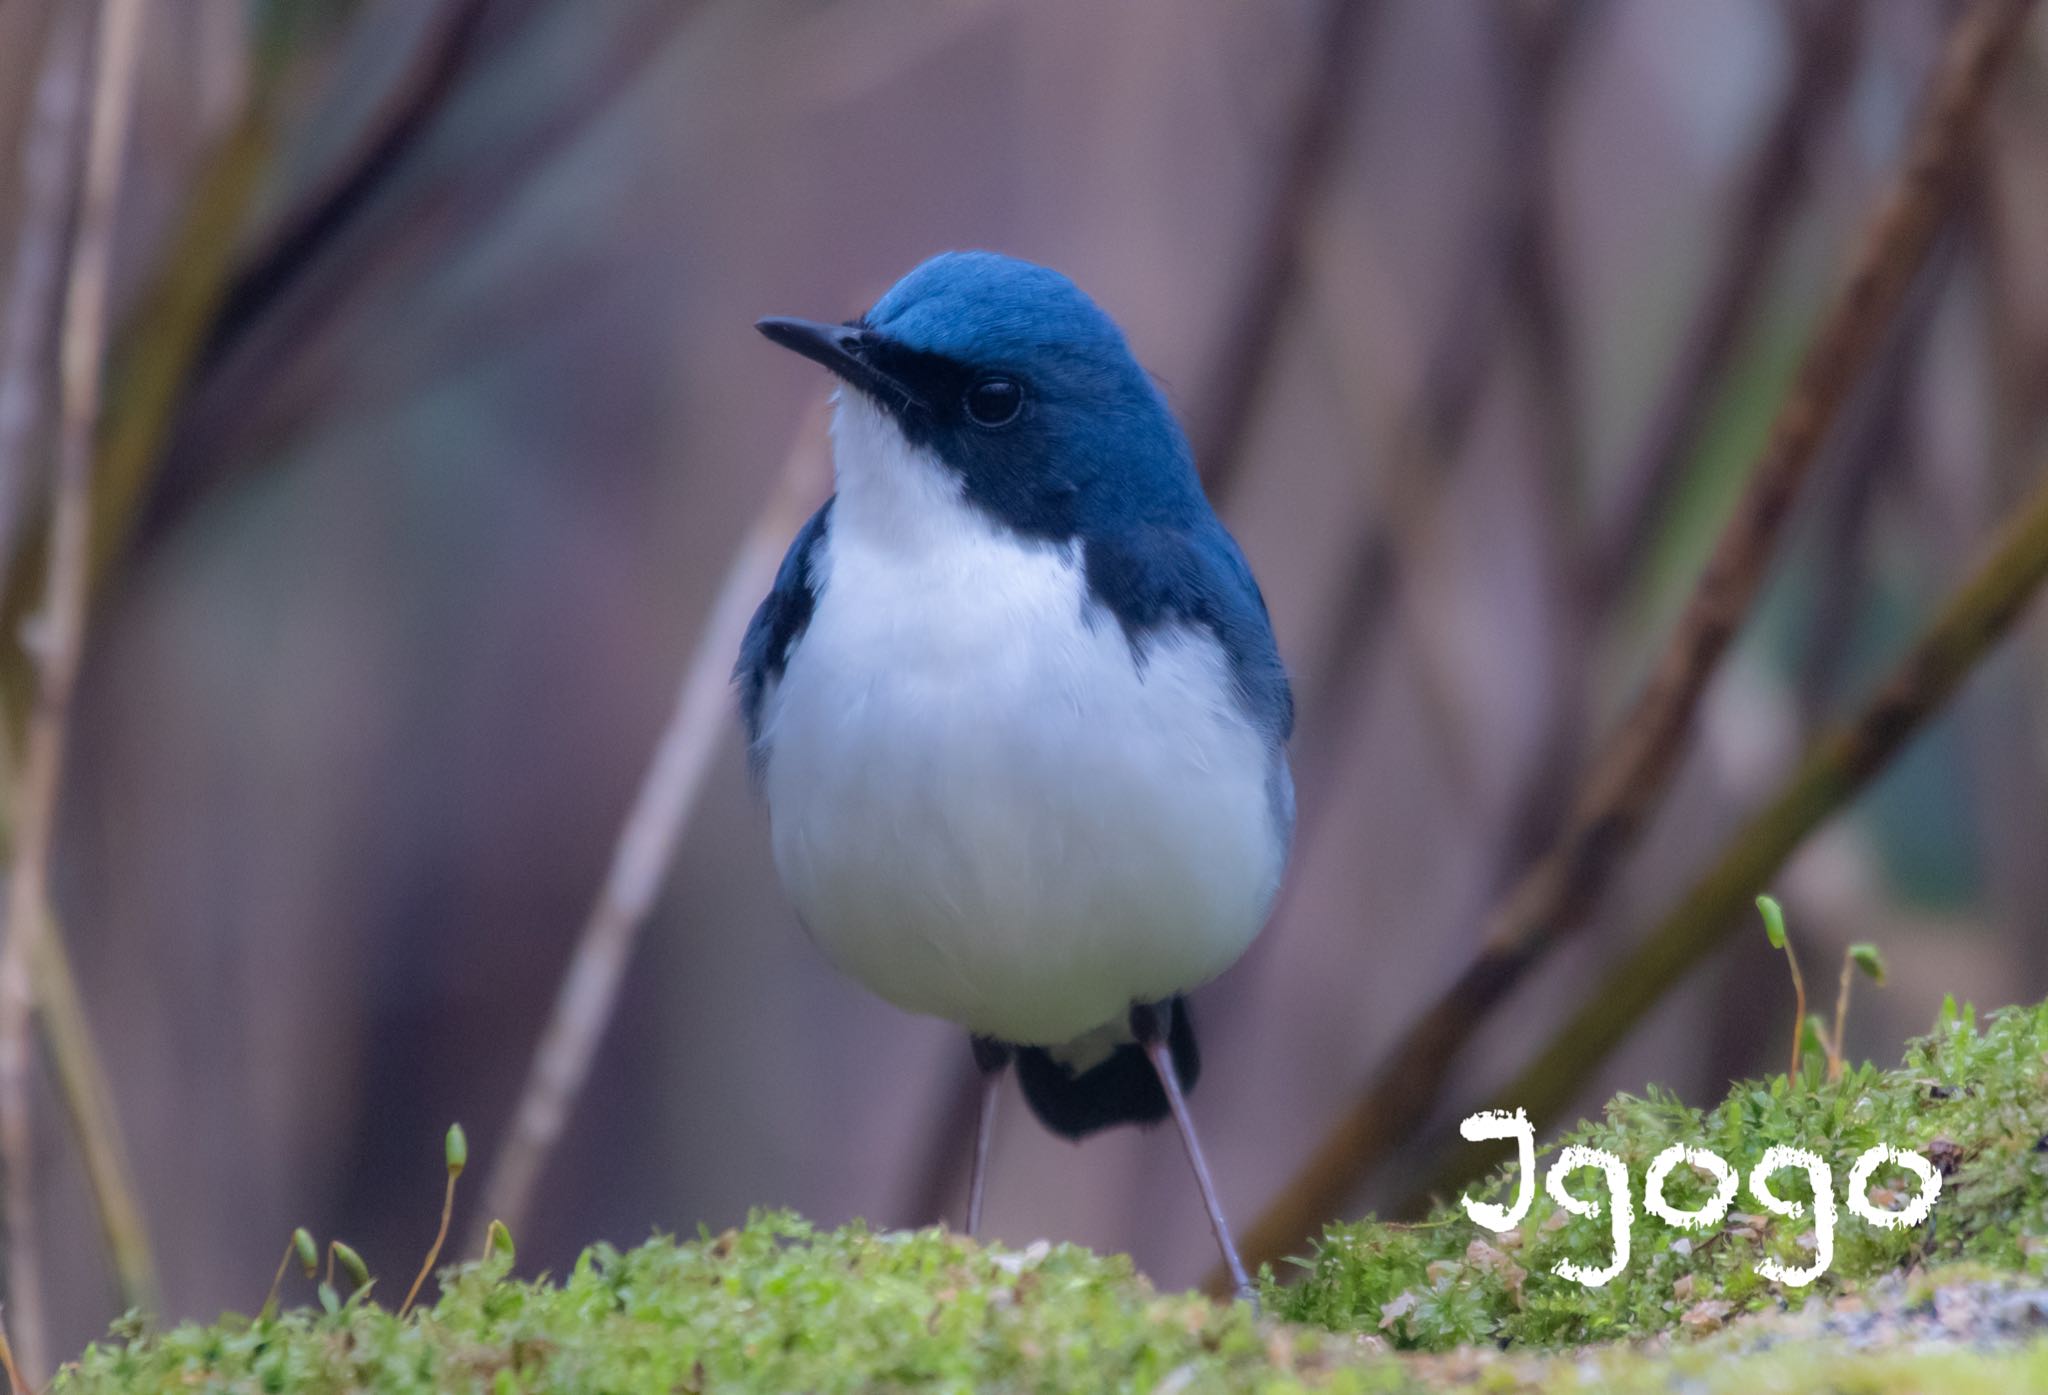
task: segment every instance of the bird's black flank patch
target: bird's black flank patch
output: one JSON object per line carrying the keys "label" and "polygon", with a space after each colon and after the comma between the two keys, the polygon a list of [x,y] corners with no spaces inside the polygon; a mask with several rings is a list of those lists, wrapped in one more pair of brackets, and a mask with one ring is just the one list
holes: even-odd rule
{"label": "bird's black flank patch", "polygon": [[772,588],[757,608],[743,639],[734,673],[739,692],[740,709],[752,747],[760,737],[760,709],[768,682],[781,677],[793,648],[809,624],[817,602],[817,583],[811,572],[812,555],[827,533],[834,499],[830,497],[796,534],[781,564]]}

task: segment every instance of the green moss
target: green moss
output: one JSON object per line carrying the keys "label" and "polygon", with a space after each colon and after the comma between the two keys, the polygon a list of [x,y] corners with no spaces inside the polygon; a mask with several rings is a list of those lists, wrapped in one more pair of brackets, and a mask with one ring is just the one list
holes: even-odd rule
{"label": "green moss", "polygon": [[986,1250],[941,1230],[874,1234],[858,1224],[826,1234],[787,1214],[768,1214],[727,1235],[681,1244],[659,1238],[628,1252],[594,1246],[561,1283],[513,1281],[502,1257],[452,1270],[439,1303],[405,1321],[369,1303],[198,1326],[94,1346],[57,1383],[69,1395],[199,1388],[211,1391],[598,1391],[660,1395],[681,1391],[1026,1390],[1069,1391],[1177,1389],[1397,1389],[1406,1379],[1391,1360],[1374,1369],[1345,1362],[1357,1344],[1323,1334],[1262,1328],[1246,1308],[1154,1293],[1122,1257],[1100,1257],[1075,1246],[1035,1246],[1021,1253]]}
{"label": "green moss", "polygon": [[[755,1218],[744,1230],[683,1245],[659,1238],[626,1253],[595,1246],[561,1284],[509,1279],[503,1257],[450,1270],[443,1300],[402,1320],[368,1302],[292,1311],[272,1320],[233,1319],[100,1343],[58,1377],[57,1392],[342,1392],[598,1392],[631,1395],[700,1391],[1214,1391],[1491,1392],[1735,1395],[1822,1388],[1853,1395],[1948,1389],[2048,1392],[2048,1343],[1938,1349],[1914,1337],[1906,1348],[1856,1352],[1818,1343],[1790,1317],[1668,1349],[1627,1345],[1560,1353],[1490,1349],[1391,1355],[1378,1342],[1254,1319],[1247,1308],[1154,1293],[1123,1261],[1064,1246],[995,1253],[935,1230],[875,1236],[857,1225],[823,1234],[779,1213]],[[1894,1293],[1890,1307],[1924,1302],[1922,1293]]]}
{"label": "green moss", "polygon": [[[116,1334],[64,1369],[55,1388],[67,1395],[139,1395],[155,1391],[260,1392],[600,1391],[628,1395],[699,1391],[1422,1391],[1692,1391],[1712,1395],[1820,1388],[1879,1395],[1922,1389],[2048,1390],[2048,1342],[2024,1340],[2030,1328],[1954,1316],[1990,1312],[2043,1267],[2048,1213],[2048,1008],[1998,1014],[1980,1032],[1968,1013],[1952,1014],[1892,1072],[1863,1068],[1839,1083],[1770,1081],[1741,1087],[1705,1116],[1661,1095],[1614,1100],[1604,1118],[1560,1140],[1610,1149],[1628,1161],[1637,1195],[1649,1158],[1673,1141],[1702,1142],[1745,1171],[1771,1142],[1814,1147],[1836,1166],[1838,1192],[1851,1159],[1878,1140],[1937,1150],[1954,1168],[1930,1229],[1885,1233],[1843,1215],[1833,1271],[1808,1291],[1781,1291],[1752,1272],[1766,1253],[1803,1263],[1796,1222],[1733,1220],[1711,1236],[1685,1237],[1639,1215],[1632,1264],[1606,1288],[1590,1291],[1547,1272],[1560,1256],[1598,1264],[1609,1244],[1605,1220],[1555,1222],[1542,1190],[1517,1242],[1496,1240],[1453,1209],[1413,1228],[1366,1223],[1331,1228],[1297,1288],[1268,1291],[1269,1310],[1319,1326],[1256,1319],[1247,1307],[1155,1292],[1125,1259],[1042,1243],[1022,1252],[988,1250],[940,1230],[875,1234],[858,1224],[825,1233],[784,1212],[757,1216],[743,1229],[682,1244],[661,1237],[628,1252],[596,1246],[561,1280],[511,1278],[509,1253],[448,1270],[438,1303],[400,1318],[362,1296],[266,1317]],[[1846,1302],[1713,1328],[1743,1311],[1862,1290]],[[1706,1189],[1680,1171],[1671,1200],[1692,1205]]]}
{"label": "green moss", "polygon": [[[1267,1290],[1277,1312],[1335,1329],[1382,1332],[1404,1348],[1439,1349],[1466,1343],[1523,1343],[1551,1347],[1712,1327],[1725,1316],[1855,1290],[1875,1277],[1920,1264],[1974,1260],[2006,1273],[2042,1274],[2048,1256],[2048,1006],[2001,1011],[1980,1032],[1970,1011],[1946,1010],[1934,1033],[1910,1045],[1903,1067],[1885,1072],[1867,1065],[1826,1083],[1815,1060],[1795,1087],[1783,1077],[1737,1085],[1711,1113],[1692,1109],[1665,1092],[1615,1098],[1599,1121],[1580,1125],[1538,1156],[1539,1173],[1567,1143],[1606,1149],[1626,1162],[1637,1211],[1629,1266],[1606,1286],[1590,1290],[1551,1272],[1561,1258],[1600,1266],[1612,1251],[1607,1218],[1577,1218],[1557,1208],[1541,1186],[1522,1226],[1505,1238],[1482,1231],[1454,1204],[1407,1228],[1370,1220],[1328,1228],[1298,1285]],[[1855,1158],[1878,1142],[1920,1150],[1949,1172],[1930,1224],[1915,1230],[1881,1230],[1840,1209],[1831,1270],[1804,1290],[1769,1283],[1754,1271],[1767,1255],[1794,1267],[1811,1263],[1811,1222],[1763,1215],[1744,1187],[1725,1223],[1707,1236],[1683,1233],[1642,1212],[1642,1180],[1654,1155],[1679,1141],[1715,1151],[1744,1178],[1768,1146],[1783,1144],[1813,1150],[1832,1167],[1838,1201]],[[1666,1191],[1672,1206],[1695,1208],[1712,1192],[1704,1178],[1681,1166]],[[1504,1171],[1472,1191],[1476,1199],[1506,1201],[1513,1188]],[[1810,1201],[1798,1172],[1778,1173],[1773,1186],[1780,1195]],[[1594,1172],[1573,1178],[1574,1195],[1605,1198]],[[1875,1181],[1911,1197],[1915,1183],[1880,1170]]]}

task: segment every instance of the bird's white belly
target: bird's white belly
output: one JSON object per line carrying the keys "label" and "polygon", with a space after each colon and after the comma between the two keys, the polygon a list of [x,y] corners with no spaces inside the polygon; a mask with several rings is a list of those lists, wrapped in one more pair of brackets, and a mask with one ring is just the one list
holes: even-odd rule
{"label": "bird's white belly", "polygon": [[764,704],[765,781],[778,871],[811,935],[841,968],[890,1001],[1014,1043],[1061,1044],[1124,1018],[1133,1002],[1159,1000],[1202,983],[1235,962],[1261,926],[1280,879],[1286,842],[1275,795],[1279,756],[1236,710],[1227,663],[1209,632],[1191,626],[1147,635],[1138,659],[1117,621],[1089,605],[1076,552],[985,534],[954,548],[909,556],[831,535],[814,569],[827,578],[810,624]]}

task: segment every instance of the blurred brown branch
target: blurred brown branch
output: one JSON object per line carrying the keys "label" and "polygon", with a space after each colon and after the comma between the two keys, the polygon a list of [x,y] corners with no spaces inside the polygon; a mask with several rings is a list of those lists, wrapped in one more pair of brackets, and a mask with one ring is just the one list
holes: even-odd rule
{"label": "blurred brown branch", "polygon": [[[1424,362],[1420,380],[1396,427],[1383,470],[1382,509],[1366,521],[1347,553],[1349,561],[1337,594],[1303,711],[1322,715],[1297,738],[1296,767],[1306,775],[1329,769],[1340,722],[1357,708],[1356,696],[1394,613],[1403,571],[1402,554],[1410,552],[1459,457],[1486,384],[1509,307],[1544,315],[1545,232],[1537,227],[1547,186],[1542,169],[1563,81],[1601,6],[1596,0],[1560,0],[1538,17],[1502,10],[1500,152],[1492,182],[1495,192],[1455,285],[1455,300]],[[1308,828],[1318,823],[1329,781],[1303,778],[1301,823]]]}
{"label": "blurred brown branch", "polygon": [[4,1369],[8,1385],[9,1395],[32,1395],[33,1387],[26,1379],[16,1361],[12,1345],[5,1331],[4,1326],[0,1326],[0,1369]]}
{"label": "blurred brown branch", "polygon": [[1837,411],[1876,352],[1967,166],[1994,75],[2015,45],[2033,0],[1981,0],[1960,20],[1931,81],[1931,95],[1902,168],[1867,224],[1845,279],[1822,319],[1764,449],[1640,698],[1598,753],[1556,845],[1509,891],[1489,918],[1482,948],[1457,979],[1404,1033],[1371,1083],[1251,1230],[1244,1247],[1254,1263],[1279,1257],[1337,1210],[1350,1186],[1424,1117],[1460,1048],[1533,963],[1580,924],[1639,831],[1675,767],[1707,681],[1754,598],[1790,505]]}
{"label": "blurred brown branch", "polygon": [[1865,598],[1869,570],[1868,537],[1880,494],[1913,474],[1918,402],[1912,389],[1928,358],[1934,318],[1961,261],[1962,232],[1952,220],[1940,235],[1889,336],[1888,345],[1844,413],[1834,449],[1843,466],[1831,509],[1823,520],[1820,575],[1794,685],[1802,733],[1812,735],[1835,708],[1841,681],[1847,672],[1858,607]]}
{"label": "blurred brown branch", "polygon": [[[212,163],[183,236],[166,260],[167,274],[124,342],[116,348],[107,377],[105,409],[100,416],[88,533],[88,584],[97,581],[109,563],[113,540],[124,533],[129,504],[147,476],[155,440],[168,418],[185,357],[195,347],[217,268],[225,267],[229,233],[261,163],[263,126],[245,121]],[[114,1105],[113,1091],[91,1028],[54,912],[45,902],[46,930],[30,946],[35,1008],[60,1095],[78,1143],[125,1307],[149,1309],[156,1299],[155,1270],[128,1150]],[[38,520],[14,553],[0,618],[17,634],[35,623],[30,610],[43,590],[34,568],[52,553],[48,520]],[[33,734],[21,729],[36,670],[23,644],[0,644],[0,678],[17,747],[26,747]]]}
{"label": "blurred brown branch", "polygon": [[[1661,998],[1739,925],[1751,897],[1776,873],[1808,833],[1849,803],[1947,701],[2021,616],[2048,575],[2048,462],[2043,462],[2042,482],[1854,719],[1818,740],[1772,799],[1743,825],[1716,860],[1644,941],[1612,965],[1583,997],[1583,1005],[1520,1074],[1494,1097],[1541,1117],[1563,1108],[1574,1090]],[[1471,1177],[1466,1149],[1433,1172],[1433,1191],[1446,1195]]]}
{"label": "blurred brown branch", "polygon": [[[280,383],[301,360],[300,347],[317,339],[354,301],[361,278],[392,256],[420,255],[420,243],[450,247],[497,224],[510,202],[632,88],[636,75],[662,55],[666,39],[695,13],[694,7],[663,2],[607,6],[589,31],[604,36],[605,60],[591,66],[573,92],[562,94],[536,119],[491,141],[479,156],[459,166],[442,165],[428,148],[467,76],[527,40],[524,32],[548,23],[551,7],[526,0],[441,0],[401,75],[377,100],[363,131],[232,271],[201,354],[182,384],[176,429],[154,456],[123,533],[107,540],[109,555],[142,557],[183,520],[195,503],[234,485],[251,462],[224,457],[217,444],[250,416],[249,403],[272,404],[289,394]],[[433,238],[420,239],[414,212],[423,205],[434,205]],[[393,194],[392,185],[415,174],[427,184]]]}
{"label": "blurred brown branch", "polygon": [[[274,128],[275,78],[284,54],[256,64],[258,81],[240,118],[204,165],[188,202],[188,215],[159,264],[161,268],[109,353],[100,353],[91,370],[95,410],[85,426],[91,488],[85,501],[83,607],[107,571],[150,476],[158,448],[217,298],[248,201],[267,160]],[[58,1091],[74,1131],[124,1304],[144,1309],[155,1306],[155,1266],[110,1083],[88,1021],[47,887],[21,889],[19,877],[9,896],[35,894],[39,906],[21,955]],[[5,593],[0,598],[0,696],[13,749],[24,752],[14,814],[18,819],[29,779],[55,779],[57,771],[34,771],[34,713],[42,701],[50,649],[31,654],[30,633],[51,633],[32,617],[58,575],[71,576],[56,556],[66,544],[53,513],[28,519],[6,550]],[[80,449],[73,422],[66,420],[59,453]],[[106,306],[95,332],[104,344]],[[81,526],[75,513],[63,519],[66,527]]]}
{"label": "blurred brown branch", "polygon": [[[73,693],[83,649],[88,600],[92,470],[107,330],[109,276],[144,14],[143,0],[108,0],[99,17],[91,101],[92,110],[75,243],[68,272],[60,344],[60,414],[45,602],[34,644],[39,677],[20,775],[14,790],[14,851],[7,896],[7,941],[0,953],[0,1154],[4,1154],[8,1239],[7,1274],[20,1366],[38,1384],[47,1368],[31,1159],[31,981],[39,939],[55,936],[50,896],[51,852]],[[127,1186],[103,1215],[130,1233],[116,1235],[115,1253],[143,1266],[142,1286],[149,1289],[147,1240],[131,1187]]]}
{"label": "blurred brown branch", "polygon": [[[212,380],[236,348],[308,274],[404,164],[451,97],[470,61],[491,0],[441,0],[403,75],[368,118],[366,128],[308,191],[278,217],[252,250],[227,267],[206,309],[203,337],[189,363],[182,363],[176,385],[182,407],[196,384]],[[174,450],[156,450],[119,534],[106,539],[102,550],[108,558],[146,550],[206,491],[220,482],[217,466],[201,474],[190,457]],[[244,385],[251,396],[261,396],[261,387]]]}
{"label": "blurred brown branch", "polygon": [[1341,148],[1353,85],[1366,62],[1360,48],[1382,6],[1379,0],[1325,0],[1310,46],[1312,68],[1297,100],[1275,185],[1257,226],[1245,276],[1217,339],[1218,361],[1205,384],[1202,401],[1207,409],[1192,428],[1195,456],[1212,499],[1226,500],[1242,470],[1245,440],[1276,343],[1300,282],[1303,230],[1312,218]]}
{"label": "blurred brown branch", "polygon": [[[79,616],[112,568],[134,553],[167,490],[165,445],[185,414],[208,355],[233,344],[241,326],[260,317],[360,208],[408,148],[459,75],[486,5],[485,0],[448,0],[441,21],[427,27],[423,51],[363,137],[244,263],[236,263],[255,191],[271,166],[286,97],[284,82],[308,33],[329,33],[335,10],[309,8],[268,31],[255,47],[248,97],[238,117],[198,169],[181,220],[104,362],[104,404],[82,438],[92,479],[91,495],[75,509],[28,520],[7,568],[0,635],[29,635],[31,613],[43,596],[58,597],[54,578],[79,585]],[[44,898],[41,920],[13,919],[43,933],[15,936],[63,1100],[73,1122],[127,1305],[154,1307],[153,1268],[107,1078],[93,1042],[45,883],[17,878],[10,894]],[[30,653],[25,642],[0,645],[0,686],[17,746],[27,746],[25,781],[45,779],[38,764],[45,723],[27,716],[49,684],[48,652]],[[638,34],[675,19],[661,7],[650,7]],[[659,49],[651,41],[630,45],[636,62]],[[553,147],[541,141],[519,155],[525,160]],[[33,1354],[41,1323],[36,1321],[24,1346]],[[98,313],[102,348],[107,338],[104,307]],[[22,857],[30,855],[29,826],[24,823]],[[46,774],[54,803],[59,771]],[[609,84],[593,100],[609,98]]]}
{"label": "blurred brown branch", "polygon": [[75,195],[78,135],[85,104],[88,10],[73,5],[54,15],[23,141],[18,227],[0,326],[0,559],[14,546],[31,472],[28,458],[50,390],[46,372],[49,334],[58,314],[67,224]]}
{"label": "blurred brown branch", "polygon": [[1600,528],[1590,582],[1594,599],[1606,606],[1635,577],[1656,533],[1656,525],[1683,472],[1715,393],[1754,315],[1810,184],[1818,136],[1847,91],[1854,64],[1860,6],[1852,0],[1820,0],[1814,7],[1790,6],[1784,14],[1795,32],[1794,61],[1782,102],[1740,180],[1712,274],[1699,300],[1699,310],[1642,431],[1622,468],[1615,500]]}
{"label": "blurred brown branch", "polygon": [[521,1229],[548,1160],[561,1137],[612,1014],[627,965],[696,805],[712,760],[733,726],[730,669],[755,605],[771,586],[790,537],[824,498],[827,477],[824,423],[809,412],[765,506],[742,539],[713,602],[668,719],[616,843],[607,876],[578,940],[530,1066],[507,1136],[489,1173],[473,1229],[479,1246],[491,1220],[501,1220],[516,1233]]}
{"label": "blurred brown branch", "polygon": [[[307,25],[292,23],[256,47],[249,96],[239,117],[200,168],[178,227],[108,359],[87,519],[84,575],[87,594],[144,540],[166,497],[186,498],[165,479],[165,444],[179,421],[206,355],[233,343],[239,326],[258,317],[317,256],[410,145],[457,75],[486,5],[480,0],[450,0],[442,22],[429,28],[425,49],[366,135],[237,271],[244,223],[278,138],[285,77]],[[38,1011],[62,1095],[78,1136],[127,1305],[154,1307],[153,1272],[106,1075],[95,1049],[63,943],[51,917],[26,951]],[[34,519],[8,569],[0,633],[21,632],[65,541],[42,519]],[[22,721],[43,675],[24,647],[0,645],[0,680],[18,744],[36,739]],[[659,8],[648,11],[649,22],[672,23]],[[636,57],[657,51],[656,44],[633,44]],[[318,29],[328,11],[301,15]]]}
{"label": "blurred brown branch", "polygon": [[404,159],[460,80],[481,22],[489,10],[489,0],[443,0],[402,81],[373,118],[353,149],[335,164],[320,183],[281,217],[260,246],[238,266],[215,316],[201,358],[202,366],[218,359],[250,323],[259,317],[290,281],[336,237]]}
{"label": "blurred brown branch", "polygon": [[1568,7],[1545,26],[1510,6],[1496,11],[1507,88],[1522,93],[1505,114],[1514,123],[1517,107],[1527,111],[1519,176],[1524,184],[1506,269],[1508,298],[1532,397],[1544,568],[1550,593],[1547,716],[1517,788],[1508,801],[1495,872],[1482,892],[1491,898],[1554,833],[1554,791],[1566,784],[1581,758],[1591,703],[1593,637],[1599,616],[1579,603],[1586,468],[1576,349],[1564,289],[1552,202],[1554,195],[1556,121],[1547,117],[1556,104],[1543,99],[1555,85],[1561,50],[1587,19]]}
{"label": "blurred brown branch", "polygon": [[[1397,534],[1418,526],[1460,456],[1466,426],[1478,402],[1499,318],[1512,300],[1520,308],[1531,371],[1539,376],[1546,456],[1577,454],[1552,405],[1567,400],[1555,335],[1541,330],[1543,258],[1537,201],[1553,91],[1595,6],[1564,2],[1543,21],[1505,6],[1498,15],[1510,38],[1498,231],[1482,239],[1417,396],[1417,407],[1387,461],[1392,523],[1375,518],[1356,545],[1314,699],[1305,704],[1310,711],[1349,712],[1358,680],[1368,670],[1398,587]],[[1623,494],[1633,501],[1593,532],[1598,554],[1587,560],[1572,530],[1550,540],[1562,596],[1591,603],[1583,622],[1590,631],[1619,599],[1689,454],[1703,414],[1751,320],[1810,185],[1809,164],[1821,130],[1841,103],[1853,65],[1856,7],[1847,0],[1820,0],[1819,8],[1790,7],[1784,12],[1795,39],[1794,72],[1739,185],[1743,192],[1719,240],[1719,270],[1708,286],[1658,404],[1623,474]],[[1553,695],[1552,716],[1509,808],[1492,892],[1526,868],[1556,832],[1554,790],[1574,772],[1583,746],[1584,697],[1568,682]],[[1570,637],[1560,637],[1559,668],[1583,681],[1586,655],[1572,660]],[[1318,750],[1330,735],[1312,730],[1305,736]],[[1321,763],[1309,748],[1300,764],[1313,770]],[[1311,809],[1319,795],[1311,784],[1303,802]]]}
{"label": "blurred brown branch", "polygon": [[[181,222],[156,262],[156,270],[113,344],[105,372],[104,409],[99,423],[89,550],[91,585],[98,587],[135,533],[135,521],[152,484],[162,445],[226,287],[240,233],[260,178],[268,167],[277,132],[277,79],[287,54],[258,54],[251,92],[241,114],[198,169]],[[32,519],[7,560],[4,594],[0,594],[0,682],[17,745],[35,676],[28,656],[18,643],[9,643],[37,603],[47,566],[47,519]]]}
{"label": "blurred brown branch", "polygon": [[[21,502],[29,490],[30,451],[49,393],[45,370],[48,337],[60,309],[66,227],[75,193],[78,137],[90,76],[87,12],[75,7],[56,16],[43,57],[21,159],[21,213],[0,341],[0,556],[13,545]],[[13,1033],[12,1040],[0,1040],[0,1184],[6,1188],[0,1214],[5,1226],[6,1291],[21,1315],[26,1340],[39,1344],[43,1327],[38,1239],[34,1232],[30,1131],[26,1116],[28,983],[8,980],[11,952],[0,952],[0,995],[19,994],[16,1006],[0,1003],[0,1033]],[[7,1360],[12,1389],[26,1388],[14,1375],[11,1350]]]}
{"label": "blurred brown branch", "polygon": [[[57,615],[58,580],[78,588],[76,625],[130,530],[165,432],[218,299],[252,192],[268,161],[276,120],[277,77],[291,54],[288,46],[272,45],[255,56],[255,82],[241,115],[203,166],[187,202],[187,215],[109,355],[104,267],[87,277],[100,306],[67,302],[66,319],[86,313],[96,339],[91,370],[92,409],[81,426],[75,397],[68,401],[59,443],[60,467],[90,476],[90,490],[66,495],[60,482],[51,514],[28,520],[7,543],[0,631],[0,688],[14,748],[24,750],[14,815],[30,803],[55,803],[63,742],[37,733],[58,641],[65,626],[40,623],[31,613],[41,603]],[[125,1306],[155,1307],[155,1267],[111,1088],[76,983],[47,887],[48,812],[39,833],[22,824],[17,859],[38,871],[10,886],[10,899],[37,902],[34,916],[9,919],[30,932],[9,940],[31,982],[16,985],[31,996],[61,1097],[76,1137]],[[126,34],[134,20],[109,14],[101,28]],[[74,278],[93,212],[80,214],[81,248],[74,255]],[[129,0],[118,0],[109,10],[130,16]],[[39,652],[31,653],[30,633],[43,637]]]}

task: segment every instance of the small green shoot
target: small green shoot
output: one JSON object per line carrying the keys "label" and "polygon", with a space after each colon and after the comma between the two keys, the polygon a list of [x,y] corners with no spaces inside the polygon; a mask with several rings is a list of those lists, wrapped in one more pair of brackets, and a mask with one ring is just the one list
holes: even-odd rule
{"label": "small green shoot", "polygon": [[1787,1077],[1789,1085],[1799,1082],[1807,1016],[1806,995],[1797,956],[1790,943],[1781,905],[1770,895],[1758,895],[1756,905],[1764,921],[1766,933],[1771,945],[1785,953],[1795,991],[1795,1010],[1793,1040]]}
{"label": "small green shoot", "polygon": [[1795,1086],[1815,1084],[1825,1079],[1832,1079],[1832,1046],[1827,1022],[1817,1013],[1810,1013],[1805,1020],[1800,1041],[1806,1075],[1789,1083]]}
{"label": "small green shoot", "polygon": [[365,1263],[358,1252],[344,1242],[336,1240],[330,1243],[328,1280],[332,1282],[334,1265],[338,1264],[350,1284],[351,1292],[368,1287],[371,1281],[371,1276]]}
{"label": "small green shoot", "polygon": [[495,1253],[503,1253],[508,1262],[512,1261],[516,1254],[514,1243],[509,1229],[501,1219],[493,1219],[489,1225],[481,1259],[488,1261]]}
{"label": "small green shoot", "polygon": [[466,1166],[467,1158],[466,1137],[460,1123],[450,1125],[444,1144],[446,1179],[443,1204],[438,1230],[422,1266],[398,1311],[398,1317],[403,1318],[413,1305],[426,1279],[432,1272],[449,1232],[457,1180]]}
{"label": "small green shoot", "polygon": [[276,1271],[271,1286],[259,1311],[259,1318],[267,1318],[275,1314],[283,1277],[295,1256],[309,1279],[318,1273],[318,1248],[310,1232],[305,1227],[298,1227],[293,1231]]}
{"label": "small green shoot", "polygon": [[1828,1063],[1827,1078],[1831,1083],[1840,1080],[1844,1070],[1844,1038],[1853,978],[1859,971],[1877,986],[1882,987],[1886,980],[1885,964],[1876,946],[1860,942],[1848,946],[1840,974],[1834,1023],[1827,1050]]}
{"label": "small green shoot", "polygon": [[1788,950],[1788,939],[1781,905],[1770,895],[1759,895],[1755,901],[1764,921],[1767,937],[1773,948],[1782,951]]}

